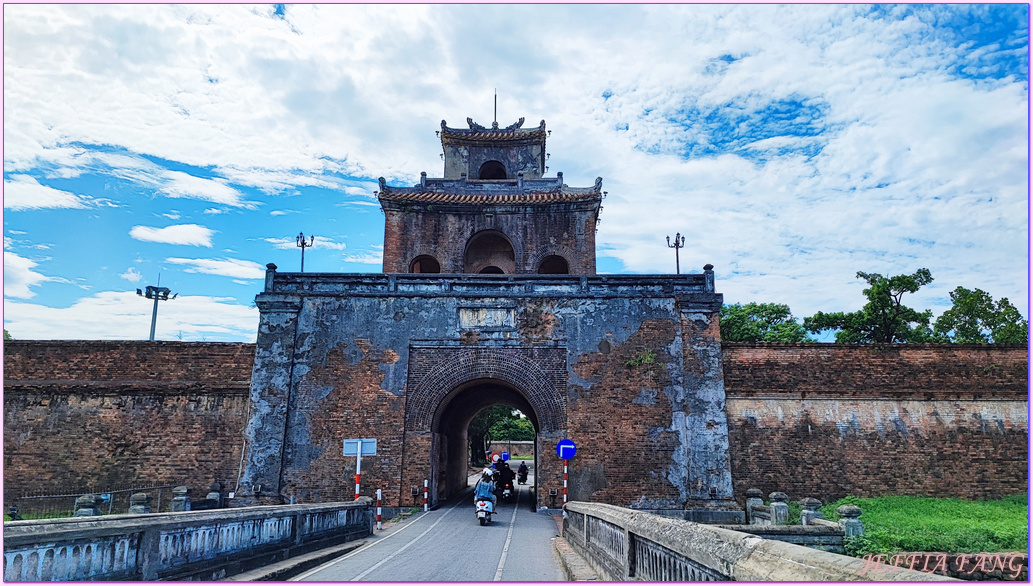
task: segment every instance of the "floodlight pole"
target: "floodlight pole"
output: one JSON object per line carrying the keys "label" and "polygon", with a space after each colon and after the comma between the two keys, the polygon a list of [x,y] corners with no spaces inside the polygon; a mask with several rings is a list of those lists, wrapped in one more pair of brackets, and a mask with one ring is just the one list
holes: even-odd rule
{"label": "floodlight pole", "polygon": [[304,254],[305,248],[310,247],[314,244],[314,236],[310,236],[307,242],[304,235],[302,231],[296,238],[296,242],[297,246],[301,248],[301,272],[304,272]]}
{"label": "floodlight pole", "polygon": [[158,309],[158,302],[174,299],[178,296],[178,292],[170,297],[171,291],[168,287],[146,286],[146,292],[137,289],[137,294],[146,298],[154,300],[149,341],[154,341],[156,329],[156,321]]}
{"label": "floodlight pole", "polygon": [[678,233],[676,233],[674,244],[671,244],[671,240],[669,236],[667,236],[667,242],[669,248],[674,248],[676,255],[676,274],[680,274],[679,249],[684,247],[685,242],[685,238]]}

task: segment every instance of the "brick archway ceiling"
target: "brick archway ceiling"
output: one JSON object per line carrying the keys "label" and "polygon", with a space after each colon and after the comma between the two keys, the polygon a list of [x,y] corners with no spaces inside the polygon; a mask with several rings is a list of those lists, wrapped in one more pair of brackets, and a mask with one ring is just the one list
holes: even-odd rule
{"label": "brick archway ceiling", "polygon": [[431,430],[435,418],[446,399],[461,387],[468,387],[475,382],[490,383],[494,381],[512,389],[523,397],[531,407],[537,420],[539,433],[565,429],[566,416],[563,398],[546,372],[532,361],[501,349],[480,348],[458,350],[428,370],[406,394],[406,430]]}
{"label": "brick archway ceiling", "polygon": [[470,422],[482,409],[501,404],[520,410],[531,421],[537,433],[539,426],[534,409],[523,395],[508,386],[492,381],[480,383],[475,382],[457,389],[446,397],[439,408],[433,427],[433,431],[447,435],[457,435],[467,428]]}

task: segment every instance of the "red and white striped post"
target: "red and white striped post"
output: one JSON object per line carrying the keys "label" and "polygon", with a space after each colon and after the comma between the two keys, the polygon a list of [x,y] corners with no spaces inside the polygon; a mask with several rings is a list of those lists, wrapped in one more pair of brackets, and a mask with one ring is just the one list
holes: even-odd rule
{"label": "red and white striped post", "polygon": [[376,518],[377,526],[377,530],[382,530],[382,490],[377,488]]}
{"label": "red and white striped post", "polygon": [[568,459],[564,459],[563,474],[563,500],[564,506],[567,502],[567,496],[568,474]]}
{"label": "red and white striped post", "polygon": [[424,481],[424,512],[427,512],[429,510],[428,503],[428,498],[429,482],[426,478]]}
{"label": "red and white striped post", "polygon": [[357,441],[356,460],[355,489],[355,499],[357,500],[360,495],[361,460],[362,443],[361,439]]}

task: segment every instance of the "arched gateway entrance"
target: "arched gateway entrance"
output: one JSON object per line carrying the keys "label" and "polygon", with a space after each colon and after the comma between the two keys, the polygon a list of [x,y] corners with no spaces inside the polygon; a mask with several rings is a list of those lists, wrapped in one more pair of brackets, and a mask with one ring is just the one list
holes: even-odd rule
{"label": "arched gateway entrance", "polygon": [[466,488],[469,457],[469,447],[468,429],[471,421],[482,409],[496,405],[505,405],[521,411],[529,418],[537,433],[539,429],[538,418],[530,404],[522,394],[508,385],[496,380],[482,380],[462,385],[449,394],[442,402],[432,426],[433,436],[431,457],[437,481],[437,495],[441,498],[446,498]]}
{"label": "arched gateway entrance", "polygon": [[536,431],[535,450],[535,481],[545,477],[540,456],[549,445],[566,436],[566,410],[565,389],[560,389],[548,371],[542,367],[561,357],[552,349],[504,349],[476,348],[438,352],[438,363],[428,370],[406,394],[406,435],[407,469],[422,468],[427,471],[431,484],[431,500],[435,502],[450,497],[466,488],[469,457],[467,431],[470,422],[479,411],[493,405],[506,405],[522,411],[531,421]]}

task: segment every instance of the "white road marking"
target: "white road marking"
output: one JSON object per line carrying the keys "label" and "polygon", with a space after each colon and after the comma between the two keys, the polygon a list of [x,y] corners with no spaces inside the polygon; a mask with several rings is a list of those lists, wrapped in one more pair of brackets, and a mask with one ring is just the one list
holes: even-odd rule
{"label": "white road marking", "polygon": [[519,492],[514,507],[513,514],[511,520],[510,526],[505,543],[503,548],[502,553],[493,581],[501,581],[503,570],[507,557],[514,530],[516,517],[519,506]]}

